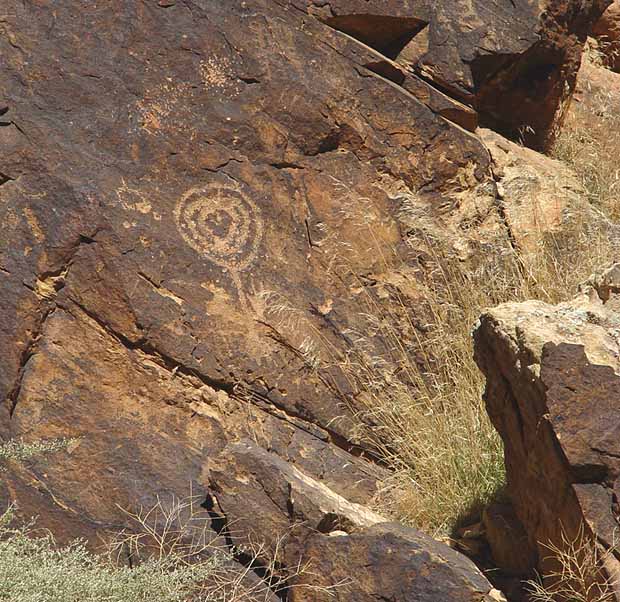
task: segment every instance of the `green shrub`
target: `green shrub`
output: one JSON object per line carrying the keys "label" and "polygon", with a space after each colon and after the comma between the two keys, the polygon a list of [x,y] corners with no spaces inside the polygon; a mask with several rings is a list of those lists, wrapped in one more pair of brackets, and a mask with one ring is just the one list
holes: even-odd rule
{"label": "green shrub", "polygon": [[[38,535],[29,528],[14,529],[8,526],[11,513],[4,513],[0,525],[0,600],[8,602],[143,602],[182,602],[198,590],[201,583],[209,579],[217,567],[219,560],[215,557],[208,561],[193,565],[177,562],[174,557],[164,557],[146,561],[133,568],[109,564],[104,557],[95,556],[87,551],[83,543],[77,542],[65,547],[56,547],[51,534]],[[215,600],[211,597],[197,597],[193,600]]]}

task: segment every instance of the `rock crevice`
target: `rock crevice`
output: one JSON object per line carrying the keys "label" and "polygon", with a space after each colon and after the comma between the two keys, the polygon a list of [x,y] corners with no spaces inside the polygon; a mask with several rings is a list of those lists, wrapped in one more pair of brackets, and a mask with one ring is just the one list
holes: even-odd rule
{"label": "rock crevice", "polygon": [[[32,461],[54,504],[22,467],[12,467],[0,485],[0,502],[16,499],[24,515],[39,515],[62,543],[80,535],[96,546],[99,525],[123,523],[123,513],[193,491],[217,499],[233,539],[253,534],[269,542],[280,529],[296,531],[277,561],[292,566],[306,556],[319,564],[317,585],[364,575],[336,598],[349,601],[450,599],[479,602],[491,587],[473,564],[413,529],[380,523],[370,509],[389,470],[359,438],[359,383],[345,371],[354,333],[368,333],[366,297],[379,304],[405,298],[408,308],[420,305],[420,294],[385,284],[381,300],[368,282],[384,284],[402,267],[417,274],[411,231],[446,243],[465,260],[536,242],[522,234],[532,199],[542,199],[548,221],[537,233],[562,226],[542,177],[533,177],[524,187],[515,172],[525,164],[539,176],[550,164],[477,129],[479,112],[492,113],[500,128],[513,134],[525,125],[535,128],[534,144],[548,140],[581,51],[579,32],[606,2],[571,0],[537,3],[393,0],[264,0],[145,3],[123,0],[76,9],[72,0],[36,4],[6,0],[1,23],[0,107],[11,107],[11,127],[0,127],[2,154],[1,220],[0,371],[0,436],[33,440],[76,436],[80,442],[53,458]],[[552,40],[557,57],[534,107],[523,58],[541,61],[540,40]],[[391,343],[379,332],[365,338],[369,356],[384,356]],[[497,179],[505,187],[504,207],[497,207]],[[318,599],[292,589],[290,600]]]}

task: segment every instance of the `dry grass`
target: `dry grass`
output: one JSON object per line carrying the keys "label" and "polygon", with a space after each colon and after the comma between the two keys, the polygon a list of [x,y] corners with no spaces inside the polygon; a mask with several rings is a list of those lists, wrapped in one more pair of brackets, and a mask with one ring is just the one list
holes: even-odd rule
{"label": "dry grass", "polygon": [[597,132],[588,127],[581,127],[573,121],[574,117],[571,117],[562,133],[558,138],[552,152],[554,157],[559,159],[571,166],[580,178],[587,191],[592,204],[615,221],[620,220],[620,204],[618,194],[620,190],[620,171],[616,159],[620,153],[620,124],[614,123],[613,127],[617,128],[617,134],[611,129],[608,137],[601,131]]}
{"label": "dry grass", "polygon": [[574,216],[560,234],[548,235],[536,251],[524,255],[510,248],[481,253],[478,265],[462,262],[440,241],[421,236],[410,240],[412,255],[422,259],[394,267],[396,253],[386,252],[374,238],[373,224],[361,215],[357,221],[384,264],[377,272],[399,273],[406,282],[405,288],[420,290],[419,298],[413,301],[394,286],[386,286],[380,296],[373,278],[359,277],[347,261],[347,250],[340,252],[337,243],[323,247],[329,267],[358,294],[362,307],[357,330],[344,333],[351,344],[346,354],[334,349],[313,323],[312,316],[276,293],[262,292],[264,318],[276,329],[289,348],[295,349],[312,372],[338,364],[356,395],[348,401],[360,420],[356,440],[374,449],[392,469],[392,477],[385,483],[375,503],[379,512],[442,537],[464,521],[477,519],[482,508],[501,492],[505,480],[502,442],[488,419],[482,398],[484,380],[473,360],[471,330],[484,309],[505,302],[539,299],[553,304],[573,297],[579,285],[600,265],[613,259],[607,232],[580,216]]}
{"label": "dry grass", "polygon": [[[364,426],[362,436],[377,448],[395,471],[377,503],[384,512],[387,506],[398,519],[436,534],[447,534],[462,521],[476,519],[481,509],[504,487],[504,469],[502,444],[486,413],[482,399],[484,380],[473,360],[471,330],[484,308],[510,301],[521,301],[534,298],[554,303],[570,298],[580,283],[610,255],[606,237],[580,224],[560,236],[549,236],[538,252],[524,257],[511,250],[475,268],[462,263],[440,248],[438,241],[426,241],[427,257],[420,275],[425,301],[413,308],[397,296],[388,303],[379,301],[370,293],[366,295],[366,329],[354,336],[355,344],[342,368],[361,392],[357,399],[366,409],[361,415]],[[377,338],[386,342],[387,348],[380,354],[373,353],[370,342]]]}
{"label": "dry grass", "polygon": [[598,38],[588,38],[584,48],[584,61],[592,65],[599,67],[613,69],[614,64],[616,64],[620,55],[620,50],[617,43],[606,37],[600,37]]}
{"label": "dry grass", "polygon": [[[15,516],[11,508],[0,516],[0,601],[21,602],[146,602],[257,602],[272,600],[274,595],[296,586],[329,594],[339,585],[328,588],[291,584],[298,576],[311,574],[310,566],[300,564],[284,569],[274,560],[264,560],[277,554],[279,550],[269,552],[262,546],[231,550],[210,528],[211,520],[195,498],[179,499],[172,497],[166,501],[160,499],[150,508],[127,514],[132,527],[116,536],[107,556],[91,554],[80,540],[63,547],[58,547],[51,533],[39,530],[32,524],[17,528],[11,526]],[[247,561],[244,565],[237,562],[237,555],[242,552]],[[263,578],[254,572],[259,568]]]}
{"label": "dry grass", "polygon": [[615,545],[604,551],[600,550],[590,537],[586,537],[582,527],[572,539],[563,534],[560,544],[549,544],[545,546],[549,553],[545,561],[552,563],[556,568],[549,571],[544,578],[527,582],[531,602],[555,602],[562,599],[571,602],[610,602],[616,599],[614,592],[617,582],[606,574],[606,560],[613,557],[616,550]]}
{"label": "dry grass", "polygon": [[[484,309],[504,302],[540,299],[553,304],[571,298],[579,286],[603,262],[612,260],[607,233],[576,216],[561,234],[548,235],[537,251],[524,256],[511,248],[489,252],[478,266],[460,261],[439,241],[421,237],[410,241],[412,252],[422,258],[415,267],[410,262],[395,270],[392,254],[385,258],[384,272],[400,272],[409,287],[422,293],[417,301],[400,294],[397,287],[389,287],[389,297],[377,294],[373,279],[358,277],[342,256],[332,259],[338,248],[328,247],[330,265],[337,265],[338,276],[359,292],[362,307],[357,330],[344,333],[351,346],[345,355],[333,348],[313,323],[312,317],[275,293],[264,292],[261,296],[265,304],[263,313],[290,348],[295,349],[311,371],[338,365],[357,394],[349,402],[360,420],[356,440],[374,449],[394,471],[376,500],[377,510],[436,535],[447,535],[462,521],[476,519],[483,507],[501,491],[505,480],[502,444],[487,415],[482,398],[484,380],[473,360],[471,330]],[[361,221],[358,227],[368,229],[368,241],[373,241],[372,224]],[[382,252],[377,242],[377,257]]]}
{"label": "dry grass", "polygon": [[614,221],[620,220],[620,168],[617,163],[620,152],[620,99],[617,92],[594,88],[586,81],[581,85],[592,88],[587,94],[589,98],[587,103],[574,103],[572,108],[551,152],[552,156],[568,164],[581,180],[588,194],[591,203]]}
{"label": "dry grass", "polygon": [[[480,299],[483,290],[476,285],[477,277],[457,269],[443,258],[436,262],[427,287],[426,320],[422,325],[414,321],[417,317],[404,303],[390,307],[382,306],[368,294],[367,328],[363,335],[359,333],[344,370],[360,391],[357,400],[366,408],[360,416],[364,427],[361,437],[377,449],[395,471],[377,502],[383,511],[387,509],[400,520],[437,534],[449,531],[461,517],[486,503],[504,483],[504,472],[501,442],[488,420],[481,401],[482,380],[471,358],[470,329],[478,315],[478,309],[488,304],[489,298]],[[377,336],[388,345],[384,353],[375,356],[368,342]],[[444,280],[447,286],[438,286],[436,279]]]}
{"label": "dry grass", "polygon": [[[617,258],[618,240],[606,223],[620,219],[619,187],[620,117],[609,96],[599,92],[594,108],[580,107],[581,113],[572,113],[551,154],[571,167],[583,184],[592,208],[586,215],[571,215],[560,233],[548,235],[535,251],[526,255],[512,249],[499,254],[493,250],[477,267],[460,262],[436,240],[413,240],[412,247],[426,251],[424,264],[415,276],[424,291],[425,301],[413,308],[398,296],[386,303],[367,293],[366,298],[367,328],[359,332],[344,369],[361,392],[358,398],[366,409],[361,416],[364,427],[362,436],[379,450],[395,471],[377,503],[383,511],[387,506],[397,518],[436,534],[447,534],[461,521],[475,519],[479,510],[501,491],[504,482],[503,447],[487,416],[481,397],[484,381],[472,359],[471,330],[482,310],[500,303],[539,299],[553,304],[567,300],[575,294],[578,286],[596,269]],[[378,338],[387,341],[387,349],[377,354],[371,342]]]}

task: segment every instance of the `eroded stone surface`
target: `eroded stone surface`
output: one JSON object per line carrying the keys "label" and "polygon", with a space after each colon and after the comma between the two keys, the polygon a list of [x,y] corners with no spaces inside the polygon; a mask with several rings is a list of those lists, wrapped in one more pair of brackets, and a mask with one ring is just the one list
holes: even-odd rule
{"label": "eroded stone surface", "polygon": [[[365,331],[363,296],[393,290],[417,302],[410,232],[436,235],[467,259],[481,249],[505,249],[512,243],[497,202],[497,184],[488,150],[475,133],[479,108],[515,127],[508,114],[486,105],[492,94],[521,100],[524,58],[546,28],[537,8],[474,4],[464,12],[462,3],[276,1],[118,2],[77,7],[72,1],[25,3],[10,0],[2,7],[0,97],[2,157],[0,167],[0,348],[1,435],[29,440],[76,436],[68,451],[11,468],[2,482],[2,500],[16,499],[24,515],[38,514],[62,541],[84,534],[94,546],[102,532],[126,527],[126,513],[173,496],[198,495],[213,514],[215,536],[234,539],[234,522],[251,520],[246,493],[256,499],[256,519],[238,534],[240,542],[252,531],[268,542],[300,521],[312,526],[296,530],[282,560],[293,565],[315,530],[341,531],[360,538],[359,562],[368,553],[386,563],[391,546],[369,526],[379,519],[367,508],[387,471],[356,438],[354,386],[339,367],[353,344],[348,333]],[[582,13],[572,13],[570,3],[554,5],[553,14],[571,15],[557,28],[558,57],[551,62],[553,87],[564,77],[570,90],[568,50],[578,55],[577,30],[593,15],[599,3],[586,2]],[[456,560],[441,568],[463,585],[462,599],[475,599],[488,585],[470,564],[463,571]],[[501,62],[501,86],[494,86],[489,69],[475,67],[490,53]],[[401,531],[393,543],[407,571],[407,540],[421,538],[415,531]],[[420,580],[392,585],[395,599],[409,599]],[[360,599],[385,585],[371,570]],[[551,91],[543,125],[546,133],[558,108]],[[381,353],[386,342],[374,336],[368,352]],[[353,563],[338,570],[357,573]]]}
{"label": "eroded stone surface", "polygon": [[544,546],[550,542],[561,547],[578,535],[582,526],[602,545],[609,547],[614,544],[619,523],[615,487],[620,471],[618,441],[620,418],[617,400],[620,394],[620,316],[618,312],[619,266],[615,265],[593,276],[582,288],[581,294],[573,302],[552,306],[538,302],[503,305],[483,315],[475,334],[477,362],[487,377],[485,397],[489,413],[504,442],[509,491],[517,513],[527,532],[531,545],[539,547],[539,567],[543,569],[550,560]]}
{"label": "eroded stone surface", "polygon": [[519,2],[449,0],[441,2],[368,2],[364,0],[347,0],[325,3],[312,0],[295,0],[296,6],[304,7],[330,25],[355,37],[408,66],[439,89],[479,110],[487,124],[512,136],[521,136],[534,146],[545,146],[553,136],[553,128],[562,121],[564,109],[574,87],[581,56],[581,48],[593,24],[612,0]]}
{"label": "eroded stone surface", "polygon": [[[440,600],[469,601],[506,600],[495,590],[489,589],[486,579],[474,571],[474,564],[462,555],[420,533],[415,533],[397,524],[385,523],[372,527],[362,534],[337,534],[331,535],[317,534],[308,540],[302,558],[313,563],[318,574],[315,584],[326,590],[311,591],[306,588],[292,588],[291,600],[295,602],[321,602],[333,599],[345,602],[370,602],[377,599],[376,592],[382,592],[383,599],[404,600],[416,599],[422,602]],[[349,568],[352,564],[361,567],[377,567],[376,571],[362,570],[354,576],[354,580],[348,580]],[[303,584],[303,576],[298,583]]]}
{"label": "eroded stone surface", "polygon": [[478,133],[490,152],[494,176],[497,182],[498,203],[501,208],[512,243],[524,256],[538,252],[548,235],[567,230],[571,224],[603,222],[604,218],[594,213],[589,205],[583,186],[565,164],[508,140],[489,129],[481,129]]}

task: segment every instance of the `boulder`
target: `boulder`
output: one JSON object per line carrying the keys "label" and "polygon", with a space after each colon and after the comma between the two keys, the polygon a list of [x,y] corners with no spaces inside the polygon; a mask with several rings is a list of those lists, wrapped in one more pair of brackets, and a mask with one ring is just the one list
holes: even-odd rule
{"label": "boulder", "polygon": [[[277,556],[273,538],[295,527],[281,561],[292,566],[331,530],[361,537],[358,563],[371,553],[381,568],[394,547],[372,530],[381,521],[369,507],[389,471],[358,436],[356,385],[342,368],[354,342],[350,332],[365,332],[367,299],[399,288],[397,274],[406,272],[409,284],[393,296],[416,308],[416,252],[411,235],[422,230],[467,258],[510,247],[490,152],[475,131],[482,118],[509,133],[531,125],[540,140],[547,139],[571,81],[583,30],[605,2],[551,2],[549,9],[505,3],[262,0],[87,3],[78,10],[72,0],[30,3],[8,0],[2,7],[0,50],[4,61],[0,79],[0,218],[4,228],[0,237],[0,437],[30,440],[76,437],[65,453],[10,467],[0,485],[1,501],[16,500],[24,517],[36,514],[63,542],[82,534],[95,548],[102,533],[127,528],[127,513],[174,496],[197,495],[212,516],[214,534],[232,548],[257,537]],[[490,587],[469,564],[462,596]],[[421,580],[393,584],[394,599],[410,599]],[[411,539],[422,541],[415,530],[394,539],[405,565]],[[379,334],[370,340],[368,352],[379,356],[390,345]],[[461,584],[464,568],[452,559],[443,569]],[[384,585],[374,567],[362,595]],[[363,567],[351,562],[340,569],[355,577]],[[532,90],[543,99],[541,109],[532,111]]]}
{"label": "boulder", "polygon": [[488,149],[492,160],[492,167],[497,186],[497,199],[512,246],[524,257],[539,254],[541,245],[553,234],[561,234],[579,221],[583,223],[602,222],[602,217],[592,210],[582,184],[565,164],[506,139],[492,130],[480,129],[478,133]]}
{"label": "boulder", "polygon": [[[290,598],[292,602],[327,602],[332,599],[341,602],[371,602],[378,599],[393,600],[414,600],[421,602],[447,600],[458,602],[506,602],[499,590],[490,589],[487,582],[466,557],[422,534],[392,523],[384,523],[368,528],[364,532],[352,534],[314,535],[307,541],[302,558],[311,565],[316,576],[312,581],[315,589],[308,588],[303,577],[292,586]],[[360,571],[351,578],[350,565],[374,569]]]}
{"label": "boulder", "polygon": [[620,71],[620,1],[614,0],[601,16],[594,24],[591,34],[598,42],[597,50],[603,55],[603,62],[606,67],[616,72]]}
{"label": "boulder", "polygon": [[[484,314],[474,334],[476,359],[487,380],[485,399],[489,414],[504,442],[509,493],[516,512],[528,535],[530,545],[538,550],[538,567],[544,574],[554,563],[547,546],[551,544],[565,549],[569,541],[581,536],[589,538],[605,551],[615,547],[618,527],[617,483],[620,476],[619,449],[620,415],[617,402],[620,392],[620,268],[618,264],[592,276],[574,301],[554,306],[539,302],[502,305]],[[614,575],[619,567],[614,554],[605,554],[607,576]]]}

